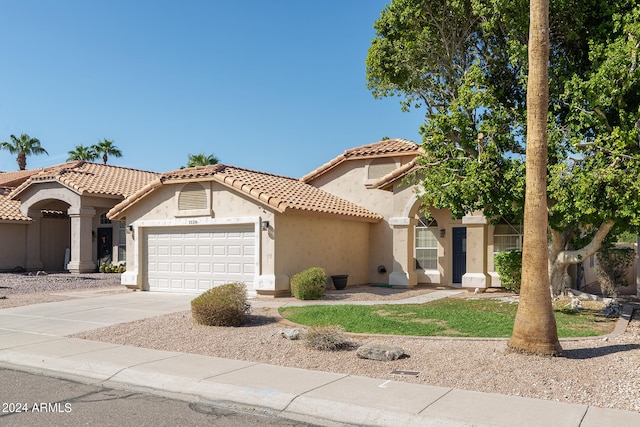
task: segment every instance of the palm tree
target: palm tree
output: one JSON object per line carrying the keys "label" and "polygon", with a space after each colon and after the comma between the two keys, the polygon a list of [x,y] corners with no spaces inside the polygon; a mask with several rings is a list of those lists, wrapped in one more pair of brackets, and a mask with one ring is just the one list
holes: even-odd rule
{"label": "palm tree", "polygon": [[187,167],[214,165],[219,163],[219,161],[213,154],[209,155],[203,153],[194,155],[189,154]]}
{"label": "palm tree", "polygon": [[0,148],[8,150],[12,154],[17,154],[17,162],[20,170],[26,170],[26,156],[31,155],[48,154],[46,150],[41,145],[40,141],[36,138],[31,138],[29,135],[22,133],[18,139],[15,135],[10,135],[11,142],[7,142],[7,141],[0,143]]}
{"label": "palm tree", "polygon": [[79,160],[90,161],[94,161],[98,156],[98,154],[93,147],[86,147],[83,145],[76,145],[74,150],[68,152],[69,158],[68,156],[67,161]]}
{"label": "palm tree", "polygon": [[91,147],[98,155],[102,154],[103,163],[107,164],[109,154],[110,155],[116,157],[122,157],[121,151],[114,145],[114,141],[105,138],[97,144]]}
{"label": "palm tree", "polygon": [[520,298],[512,335],[507,346],[516,351],[531,354],[560,355],[562,351],[557,334],[557,327],[552,307],[548,273],[548,238],[547,186],[546,179],[548,154],[547,141],[547,124],[549,89],[548,78],[549,43],[549,0],[530,0],[530,23],[528,55],[529,63],[527,90],[527,134],[526,157],[526,187],[524,213],[524,226],[521,287]]}

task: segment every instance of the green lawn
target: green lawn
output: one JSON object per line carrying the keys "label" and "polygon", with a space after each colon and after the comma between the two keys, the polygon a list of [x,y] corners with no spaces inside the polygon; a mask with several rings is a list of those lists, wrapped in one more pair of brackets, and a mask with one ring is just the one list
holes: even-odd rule
{"label": "green lawn", "polygon": [[[283,317],[293,322],[303,325],[342,325],[346,332],[360,333],[425,336],[476,337],[489,337],[508,338],[512,332],[517,304],[485,299],[481,300],[471,300],[451,298],[439,300],[424,304],[363,306],[357,305],[319,305],[299,307],[284,307],[279,310]],[[604,335],[612,331],[617,319],[608,319],[599,315],[595,309],[587,309],[576,312],[565,309],[555,309],[559,337],[576,337]]]}

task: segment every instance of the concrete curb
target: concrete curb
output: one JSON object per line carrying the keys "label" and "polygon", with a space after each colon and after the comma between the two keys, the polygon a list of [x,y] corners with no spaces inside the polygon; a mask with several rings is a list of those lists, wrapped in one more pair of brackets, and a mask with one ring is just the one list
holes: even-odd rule
{"label": "concrete curb", "polygon": [[575,427],[602,425],[631,426],[640,425],[640,413],[590,407],[583,405],[476,392],[440,387],[284,367],[265,364],[126,346],[83,340],[24,333],[4,334],[0,351],[0,365],[11,368],[69,379],[79,382],[176,398],[187,401],[209,402],[235,409],[242,409],[325,425],[414,426],[542,426],[553,425]]}

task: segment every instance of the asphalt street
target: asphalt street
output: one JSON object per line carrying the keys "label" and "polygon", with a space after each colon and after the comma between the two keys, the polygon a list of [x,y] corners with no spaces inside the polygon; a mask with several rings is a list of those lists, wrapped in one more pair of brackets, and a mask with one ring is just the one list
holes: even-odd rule
{"label": "asphalt street", "polygon": [[0,425],[4,427],[97,426],[152,426],[156,427],[169,426],[210,426],[231,427],[261,425],[266,426],[304,427],[313,425],[285,419],[237,411],[205,403],[193,403],[140,393],[113,389],[4,368],[0,368]]}

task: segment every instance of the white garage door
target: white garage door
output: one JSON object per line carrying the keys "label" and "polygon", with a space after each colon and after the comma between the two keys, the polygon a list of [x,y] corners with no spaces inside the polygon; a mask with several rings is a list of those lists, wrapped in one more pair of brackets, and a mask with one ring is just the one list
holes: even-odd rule
{"label": "white garage door", "polygon": [[182,227],[152,228],[146,233],[147,273],[148,289],[152,291],[187,292],[199,293],[212,287],[232,282],[245,282],[248,290],[252,290],[256,264],[255,235],[254,226],[212,226],[205,228]]}

